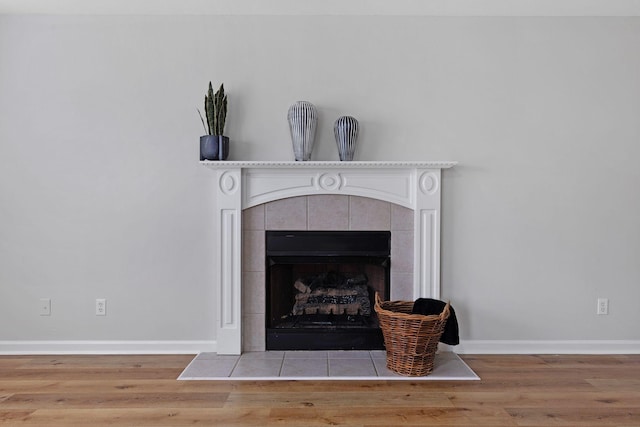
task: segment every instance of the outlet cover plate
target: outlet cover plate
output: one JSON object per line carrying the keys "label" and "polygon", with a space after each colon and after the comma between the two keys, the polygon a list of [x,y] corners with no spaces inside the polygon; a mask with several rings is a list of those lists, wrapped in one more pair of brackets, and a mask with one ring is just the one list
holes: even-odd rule
{"label": "outlet cover plate", "polygon": [[39,299],[39,315],[42,316],[50,316],[51,314],[51,299],[49,298],[43,298]]}
{"label": "outlet cover plate", "polygon": [[98,298],[95,302],[95,312],[96,316],[106,316],[106,299],[102,298]]}

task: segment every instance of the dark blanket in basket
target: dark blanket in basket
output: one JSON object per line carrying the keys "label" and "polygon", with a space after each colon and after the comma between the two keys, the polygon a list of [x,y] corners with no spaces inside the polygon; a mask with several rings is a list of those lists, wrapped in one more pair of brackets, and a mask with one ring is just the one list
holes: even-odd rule
{"label": "dark blanket in basket", "polygon": [[[414,303],[412,314],[433,315],[437,315],[441,313],[446,305],[446,303],[442,301],[428,298],[419,298]],[[447,321],[442,335],[440,339],[440,342],[450,345],[459,345],[459,330],[455,312],[452,306],[450,304],[450,315]]]}

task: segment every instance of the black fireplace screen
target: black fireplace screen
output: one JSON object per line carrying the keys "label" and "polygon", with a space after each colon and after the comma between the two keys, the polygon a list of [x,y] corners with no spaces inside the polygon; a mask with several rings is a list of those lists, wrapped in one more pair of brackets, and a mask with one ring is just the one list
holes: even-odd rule
{"label": "black fireplace screen", "polygon": [[372,349],[383,348],[382,339],[373,306],[374,292],[379,292],[384,299],[388,299],[390,283],[390,231],[266,231],[267,292],[266,345],[267,350],[345,349]]}

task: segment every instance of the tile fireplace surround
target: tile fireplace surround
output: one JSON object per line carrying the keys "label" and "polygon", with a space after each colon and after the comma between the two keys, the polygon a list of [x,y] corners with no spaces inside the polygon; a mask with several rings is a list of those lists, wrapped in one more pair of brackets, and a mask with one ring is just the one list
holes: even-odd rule
{"label": "tile fireplace surround", "polygon": [[[313,230],[325,229],[352,230],[392,230],[391,274],[392,282],[392,299],[440,298],[440,238],[441,170],[455,166],[458,162],[317,162],[204,161],[200,163],[216,171],[216,202],[214,222],[217,238],[214,257],[217,348],[217,354],[239,354],[243,351],[264,351],[264,229]],[[250,290],[252,298],[242,298],[242,290]],[[405,284],[404,289],[394,287],[394,281]]]}

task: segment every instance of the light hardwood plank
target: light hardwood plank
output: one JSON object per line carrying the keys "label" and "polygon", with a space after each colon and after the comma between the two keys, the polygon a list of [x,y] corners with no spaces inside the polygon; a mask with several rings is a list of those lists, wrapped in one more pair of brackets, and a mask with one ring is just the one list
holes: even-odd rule
{"label": "light hardwood plank", "polygon": [[368,407],[337,408],[277,409],[272,410],[269,426],[302,426],[311,427],[333,425],[331,426],[356,425],[379,426],[413,424],[425,426],[440,425],[451,425],[459,422],[471,424],[478,426],[515,426],[514,420],[503,408],[480,408],[476,409],[456,408],[426,408],[404,407]]}
{"label": "light hardwood plank", "polygon": [[541,410],[528,408],[511,408],[507,409],[508,413],[517,420],[517,426],[537,426],[541,425],[554,426],[614,426],[629,425],[640,426],[640,412],[637,408],[609,408],[605,411],[597,408],[582,408],[568,407],[566,408],[550,408]]}
{"label": "light hardwood plank", "polygon": [[180,408],[221,408],[228,398],[228,394],[211,392],[207,393],[101,393],[92,393],[67,393],[63,395],[46,393],[34,394],[16,394],[2,402],[2,409],[17,410],[58,409],[66,407],[72,409],[109,408],[152,408],[156,407],[163,408],[167,407]]}
{"label": "light hardwood plank", "polygon": [[481,381],[226,381],[178,381],[177,377],[194,356],[0,356],[0,426],[181,426],[194,425],[217,426],[350,426],[354,427],[405,426],[567,426],[640,426],[640,356],[628,355],[595,356],[503,355],[466,355],[462,358],[479,374]]}
{"label": "light hardwood plank", "polygon": [[154,427],[168,426],[175,427],[199,425],[228,427],[241,426],[264,426],[269,416],[269,409],[259,409],[235,410],[214,408],[210,409],[198,408],[187,409],[167,407],[163,409],[136,408],[126,409],[117,408],[113,409],[80,409],[73,411],[62,409],[52,409],[38,410],[19,419],[21,426],[45,426],[49,427],[70,426],[109,426]]}
{"label": "light hardwood plank", "polygon": [[[451,402],[443,393],[423,392],[408,392],[404,391],[396,392],[375,391],[365,392],[360,391],[352,392],[320,392],[316,391],[303,393],[295,392],[278,393],[276,401],[272,393],[250,393],[234,392],[229,395],[224,407],[260,407],[283,408],[323,408],[384,407],[409,407],[424,408],[435,407],[444,408],[453,407]],[[321,389],[322,385],[318,385],[317,389]]]}

